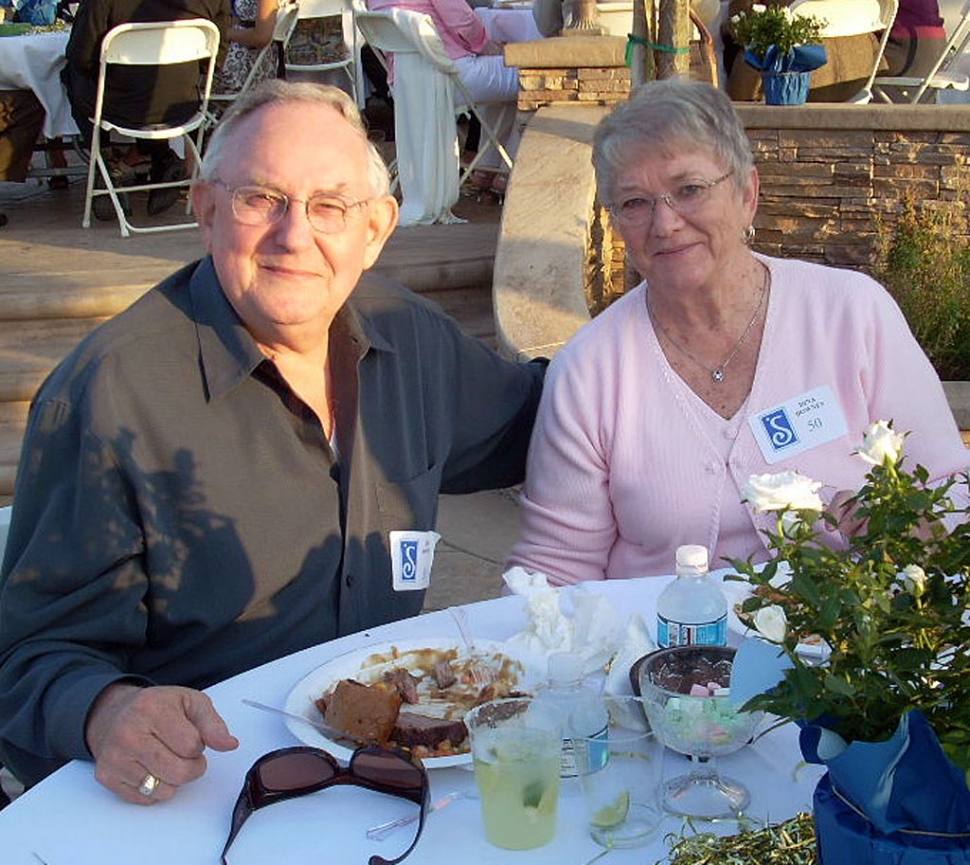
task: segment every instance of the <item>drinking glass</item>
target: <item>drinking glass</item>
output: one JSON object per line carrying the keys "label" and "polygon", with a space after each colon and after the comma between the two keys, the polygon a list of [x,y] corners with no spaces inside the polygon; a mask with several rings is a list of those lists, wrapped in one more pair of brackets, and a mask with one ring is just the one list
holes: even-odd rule
{"label": "drinking glass", "polygon": [[470,736],[475,776],[479,794],[486,836],[490,843],[506,849],[521,850],[542,846],[552,840],[556,827],[562,735],[561,722],[550,707],[528,698],[510,698],[485,703],[471,710],[465,717]]}
{"label": "drinking glass", "polygon": [[[688,645],[663,649],[646,656],[639,668],[639,683],[651,727],[668,748],[691,757],[691,773],[670,779],[662,786],[661,801],[665,809],[675,814],[702,819],[738,818],[750,802],[750,794],[742,782],[719,773],[715,758],[734,752],[750,742],[763,713],[742,711],[729,697],[730,675],[735,649],[721,646]],[[709,684],[718,686],[714,694],[690,695],[691,686]]]}
{"label": "drinking glass", "polygon": [[662,814],[657,795],[660,782],[663,746],[649,728],[642,699],[633,697],[601,697],[610,720],[606,735],[588,737],[572,736],[573,751],[585,801],[590,834],[595,841],[608,849],[637,847],[647,843],[661,822]]}

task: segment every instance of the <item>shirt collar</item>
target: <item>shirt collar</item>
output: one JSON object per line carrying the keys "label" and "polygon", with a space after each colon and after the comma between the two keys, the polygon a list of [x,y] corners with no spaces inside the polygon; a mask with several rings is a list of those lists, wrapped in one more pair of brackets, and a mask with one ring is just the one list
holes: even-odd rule
{"label": "shirt collar", "polygon": [[[202,372],[209,399],[220,399],[249,377],[265,357],[222,291],[211,257],[207,255],[192,274],[189,290],[196,322]],[[356,308],[353,293],[335,317],[332,333],[337,339],[347,339],[353,347],[351,353],[359,361],[369,350],[394,351],[393,347],[366,316]]]}

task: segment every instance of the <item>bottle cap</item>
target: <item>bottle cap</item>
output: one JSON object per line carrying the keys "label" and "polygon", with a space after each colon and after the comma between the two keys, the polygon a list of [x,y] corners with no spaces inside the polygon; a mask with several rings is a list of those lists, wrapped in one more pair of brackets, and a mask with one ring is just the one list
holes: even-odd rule
{"label": "bottle cap", "polygon": [[548,657],[548,675],[550,682],[558,683],[577,682],[583,678],[583,668],[581,659],[577,654],[570,652],[553,652]]}
{"label": "bottle cap", "polygon": [[678,573],[697,574],[706,573],[708,569],[708,552],[705,546],[694,544],[680,545],[676,551],[676,567]]}

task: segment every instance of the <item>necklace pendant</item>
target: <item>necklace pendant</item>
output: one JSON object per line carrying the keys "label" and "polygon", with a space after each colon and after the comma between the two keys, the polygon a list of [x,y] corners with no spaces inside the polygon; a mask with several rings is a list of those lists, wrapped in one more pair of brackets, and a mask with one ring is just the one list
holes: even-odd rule
{"label": "necklace pendant", "polygon": [[714,382],[718,384],[722,383],[725,377],[723,369],[719,368],[711,371],[711,377]]}

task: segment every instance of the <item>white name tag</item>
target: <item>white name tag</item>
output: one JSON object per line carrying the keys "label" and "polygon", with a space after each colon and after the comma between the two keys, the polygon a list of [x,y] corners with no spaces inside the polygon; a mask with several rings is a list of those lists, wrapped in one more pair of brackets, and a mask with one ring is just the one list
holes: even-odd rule
{"label": "white name tag", "polygon": [[845,435],[848,431],[844,415],[830,386],[822,386],[795,397],[777,406],[749,417],[748,421],[765,460],[771,464],[821,445]]}
{"label": "white name tag", "polygon": [[390,531],[389,536],[392,563],[393,587],[395,591],[423,590],[429,587],[435,547],[441,536],[433,531]]}

